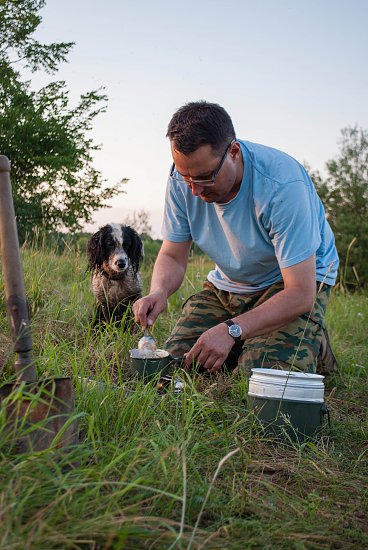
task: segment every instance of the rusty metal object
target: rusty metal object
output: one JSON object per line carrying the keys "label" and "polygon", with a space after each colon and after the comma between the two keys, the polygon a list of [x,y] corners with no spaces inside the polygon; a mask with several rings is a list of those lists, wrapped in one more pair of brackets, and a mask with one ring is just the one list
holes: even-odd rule
{"label": "rusty metal object", "polygon": [[73,388],[69,378],[58,378],[37,382],[35,363],[32,358],[32,343],[28,311],[15,217],[10,178],[10,163],[6,156],[0,155],[0,239],[2,264],[5,287],[7,310],[14,347],[17,357],[14,366],[17,379],[14,384],[5,384],[0,387],[0,405],[6,407],[7,429],[9,439],[20,452],[43,450],[53,445],[56,449],[78,443],[76,420],[71,420],[74,408]]}
{"label": "rusty metal object", "polygon": [[6,429],[8,442],[13,444],[17,452],[41,451],[52,446],[58,449],[73,445],[78,442],[75,421],[68,423],[74,409],[73,387],[69,378],[58,378],[36,383],[12,384],[6,384],[0,387],[0,402],[4,401],[6,409],[7,425]]}

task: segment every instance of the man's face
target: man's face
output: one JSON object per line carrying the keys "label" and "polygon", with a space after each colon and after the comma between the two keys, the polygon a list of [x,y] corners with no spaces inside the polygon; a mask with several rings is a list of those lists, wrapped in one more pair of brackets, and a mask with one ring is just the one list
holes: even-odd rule
{"label": "man's face", "polygon": [[187,154],[182,153],[174,149],[173,143],[171,146],[172,154],[176,170],[187,180],[181,184],[190,186],[191,191],[194,196],[198,196],[207,203],[225,203],[230,201],[237,193],[240,187],[243,174],[243,168],[242,157],[239,143],[235,141],[228,149],[222,165],[212,185],[202,185],[198,183],[192,183],[191,179],[195,180],[202,179],[211,179],[213,175],[218,168],[223,152],[217,153],[213,151],[211,146],[207,144],[200,147],[194,152]]}

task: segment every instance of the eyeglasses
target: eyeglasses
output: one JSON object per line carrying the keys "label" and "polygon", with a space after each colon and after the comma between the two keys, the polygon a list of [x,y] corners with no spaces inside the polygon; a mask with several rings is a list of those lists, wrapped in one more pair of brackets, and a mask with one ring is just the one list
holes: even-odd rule
{"label": "eyeglasses", "polygon": [[217,168],[214,172],[211,178],[205,178],[201,179],[200,177],[196,178],[192,178],[191,176],[185,176],[181,175],[177,170],[175,175],[174,172],[176,170],[175,163],[173,163],[170,172],[170,177],[176,181],[178,181],[181,183],[185,183],[189,186],[193,184],[203,186],[210,186],[214,185],[216,178],[220,171],[225,160],[227,154],[231,146],[236,140],[234,137],[228,145],[223,155]]}

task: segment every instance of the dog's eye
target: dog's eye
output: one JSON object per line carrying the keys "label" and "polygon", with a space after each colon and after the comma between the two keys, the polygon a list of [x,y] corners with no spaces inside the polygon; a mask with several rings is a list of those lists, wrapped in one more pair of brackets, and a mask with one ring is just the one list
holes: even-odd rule
{"label": "dog's eye", "polygon": [[113,248],[114,246],[114,241],[111,239],[107,239],[106,243],[108,247]]}

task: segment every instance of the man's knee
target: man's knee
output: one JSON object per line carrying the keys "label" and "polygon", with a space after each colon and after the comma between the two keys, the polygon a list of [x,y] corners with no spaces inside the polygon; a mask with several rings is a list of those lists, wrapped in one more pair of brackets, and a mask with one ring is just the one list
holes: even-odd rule
{"label": "man's knee", "polygon": [[283,328],[283,330],[276,331],[268,335],[247,340],[243,347],[243,351],[239,359],[239,366],[245,371],[250,372],[250,368],[275,368],[315,373],[316,372],[317,360],[321,344],[322,333],[322,329],[320,325],[310,320],[299,319]]}

